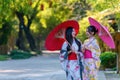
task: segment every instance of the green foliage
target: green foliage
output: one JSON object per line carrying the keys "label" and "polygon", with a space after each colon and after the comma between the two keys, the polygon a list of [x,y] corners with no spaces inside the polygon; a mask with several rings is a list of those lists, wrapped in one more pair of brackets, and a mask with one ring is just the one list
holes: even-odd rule
{"label": "green foliage", "polygon": [[[80,32],[77,37],[81,39],[83,42],[86,37],[85,33],[86,29],[86,28],[89,24],[87,16],[94,16],[99,22],[98,18],[102,16],[106,13],[105,11],[109,9],[113,9],[111,10],[114,11],[114,9],[118,9],[118,13],[120,8],[119,6],[120,0],[23,0],[0,0],[0,29],[3,27],[2,25],[6,22],[2,19],[4,19],[12,26],[9,26],[9,30],[10,29],[12,28],[13,31],[14,31],[13,34],[16,34],[19,25],[18,24],[19,22],[17,18],[16,20],[15,12],[17,11],[24,14],[25,23],[26,25],[31,17],[32,17],[33,12],[35,17],[34,17],[31,24],[30,29],[33,33],[35,37],[37,34],[37,37],[44,37],[43,39],[40,38],[39,41],[43,40],[52,29],[61,22],[62,22],[69,19],[72,19],[81,20],[79,21],[80,25]],[[2,34],[8,34],[6,33],[2,33],[2,31],[0,31],[0,40],[6,42],[7,42],[7,38],[4,36],[5,37],[1,37]],[[119,21],[116,23],[120,23],[120,17],[119,13],[115,15]],[[35,6],[38,2],[37,10],[36,11],[34,10]],[[92,14],[88,15],[86,15],[86,11]],[[41,4],[42,4],[44,9],[42,11],[41,8]],[[105,12],[99,15],[98,12]],[[102,21],[105,22],[105,20]],[[3,38],[5,39],[2,39]]]}
{"label": "green foliage", "polygon": [[79,23],[80,28],[79,33],[77,36],[83,43],[84,41],[87,37],[86,36],[86,29],[89,25],[88,20],[88,18],[83,18]]}
{"label": "green foliage", "polygon": [[6,55],[0,55],[0,61],[8,60],[9,57]]}
{"label": "green foliage", "polygon": [[33,55],[28,52],[20,50],[14,50],[12,51],[11,52],[9,56],[12,58],[10,59],[24,59],[29,58]]}
{"label": "green foliage", "polygon": [[[110,7],[105,5],[107,3],[102,3],[101,5],[99,4],[98,3],[95,7],[96,10],[101,11],[105,9],[106,7],[106,9]],[[104,7],[103,8],[103,6],[104,6]]]}
{"label": "green foliage", "polygon": [[91,4],[92,10],[95,11],[102,11],[106,9],[115,8],[118,6],[119,6],[119,2],[120,2],[119,0],[113,1],[115,0],[98,0],[90,1],[92,0],[87,0],[88,3]]}
{"label": "green foliage", "polygon": [[55,18],[55,16],[51,16],[47,18],[46,21],[47,26],[48,25],[44,32],[46,33],[44,34],[48,33],[47,34],[56,26],[62,21],[60,20]]}
{"label": "green foliage", "polygon": [[106,68],[112,68],[116,67],[116,53],[110,52],[105,52],[101,54],[100,57],[101,61],[101,65]]}
{"label": "green foliage", "polygon": [[0,45],[7,44],[10,33],[11,35],[12,28],[10,23],[5,21],[4,20],[4,24],[3,24],[1,29],[0,30],[0,35],[1,33],[0,38]]}

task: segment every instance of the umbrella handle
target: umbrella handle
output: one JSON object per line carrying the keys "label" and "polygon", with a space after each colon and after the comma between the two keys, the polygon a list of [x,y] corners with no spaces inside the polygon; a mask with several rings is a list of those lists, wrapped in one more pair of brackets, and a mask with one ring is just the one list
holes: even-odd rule
{"label": "umbrella handle", "polygon": [[63,38],[64,40],[64,35],[65,35],[64,31],[66,30],[62,29],[60,31],[55,34],[55,38]]}

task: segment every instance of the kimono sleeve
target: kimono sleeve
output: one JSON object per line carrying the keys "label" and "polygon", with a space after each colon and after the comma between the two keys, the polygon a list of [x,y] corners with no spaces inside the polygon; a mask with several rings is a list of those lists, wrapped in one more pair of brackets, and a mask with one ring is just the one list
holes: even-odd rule
{"label": "kimono sleeve", "polygon": [[60,61],[66,60],[67,58],[67,42],[64,42],[61,49],[59,57],[60,59]]}
{"label": "kimono sleeve", "polygon": [[61,50],[60,53],[59,57],[62,68],[64,71],[67,71],[67,62],[68,62],[67,58],[65,58],[67,50],[67,44],[68,43],[64,42]]}
{"label": "kimono sleeve", "polygon": [[98,44],[96,40],[93,45],[92,43],[92,45],[91,50],[93,59],[94,59],[96,69],[99,69],[100,65],[100,61],[101,63],[100,58],[100,54],[101,52]]}
{"label": "kimono sleeve", "polygon": [[92,53],[92,57],[97,60],[99,60],[100,54],[101,53],[100,48],[97,41],[95,40],[93,44],[92,42],[91,48],[90,48]]}

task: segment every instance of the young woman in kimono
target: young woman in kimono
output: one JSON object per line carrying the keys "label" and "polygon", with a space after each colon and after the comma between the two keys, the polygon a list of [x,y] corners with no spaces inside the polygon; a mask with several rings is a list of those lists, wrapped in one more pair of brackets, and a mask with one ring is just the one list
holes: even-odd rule
{"label": "young woman in kimono", "polygon": [[[83,80],[81,79],[82,77],[82,71],[81,73],[80,75],[80,70],[81,66],[79,65],[78,56],[79,54],[80,56],[81,50],[81,45],[80,41],[78,41],[75,37],[76,32],[75,32],[74,28],[70,27],[69,26],[66,30],[65,35],[66,41],[63,43],[59,58],[60,58],[60,60],[63,70],[66,72],[67,80]],[[80,57],[79,58],[80,60]],[[81,64],[81,61],[80,62]]]}
{"label": "young woman in kimono", "polygon": [[86,36],[87,34],[88,39],[84,41],[83,46],[84,61],[84,80],[97,80],[97,71],[99,70],[100,64],[100,57],[99,59],[101,51],[100,50],[98,43],[94,36],[95,36],[96,32],[97,34],[97,29],[93,26],[89,26],[86,31]]}

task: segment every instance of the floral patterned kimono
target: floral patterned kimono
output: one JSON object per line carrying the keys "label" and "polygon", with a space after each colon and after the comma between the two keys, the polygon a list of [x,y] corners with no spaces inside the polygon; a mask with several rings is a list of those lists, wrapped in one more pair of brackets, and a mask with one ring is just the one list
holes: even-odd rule
{"label": "floral patterned kimono", "polygon": [[[80,71],[80,66],[78,62],[77,54],[73,52],[70,53],[66,55],[66,53],[68,53],[67,49],[68,43],[66,42],[64,42],[61,50],[59,58],[63,69],[66,73],[67,79],[68,80],[81,80]],[[75,50],[78,51],[78,46],[74,40],[72,46],[74,46]]]}
{"label": "floral patterned kimono", "polygon": [[83,52],[84,56],[84,80],[97,80],[97,72],[100,66],[100,57],[99,59],[101,51],[100,50],[99,46],[96,39],[93,37],[91,38],[90,38],[86,40],[85,41],[83,45],[86,45],[87,46],[89,50],[85,50],[84,54]]}

